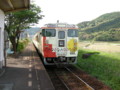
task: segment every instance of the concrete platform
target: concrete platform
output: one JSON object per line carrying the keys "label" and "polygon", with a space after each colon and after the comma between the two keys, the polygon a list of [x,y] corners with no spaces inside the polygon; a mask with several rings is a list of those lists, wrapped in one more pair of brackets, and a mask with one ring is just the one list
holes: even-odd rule
{"label": "concrete platform", "polygon": [[34,48],[33,44],[29,44],[25,50],[16,58],[10,57],[8,57],[7,62],[7,66],[6,71],[4,75],[0,77],[0,90],[55,90],[53,85],[43,65],[39,57],[36,52],[35,48]]}

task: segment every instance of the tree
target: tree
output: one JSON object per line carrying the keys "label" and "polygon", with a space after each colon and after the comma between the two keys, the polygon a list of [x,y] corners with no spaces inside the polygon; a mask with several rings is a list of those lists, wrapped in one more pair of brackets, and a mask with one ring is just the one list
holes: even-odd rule
{"label": "tree", "polygon": [[14,53],[18,52],[17,51],[17,49],[19,41],[20,34],[22,30],[31,27],[29,26],[36,23],[36,25],[41,18],[42,20],[43,15],[41,15],[41,11],[40,7],[39,7],[35,5],[31,5],[29,10],[25,10],[17,12],[13,12],[8,14],[6,14],[5,19],[5,30],[7,31],[8,35],[9,38],[12,44]]}

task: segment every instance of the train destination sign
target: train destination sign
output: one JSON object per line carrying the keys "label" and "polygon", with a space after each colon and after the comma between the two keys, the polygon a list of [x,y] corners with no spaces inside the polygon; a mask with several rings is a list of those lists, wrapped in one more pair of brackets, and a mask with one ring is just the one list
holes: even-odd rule
{"label": "train destination sign", "polygon": [[49,23],[51,24],[45,24],[45,27],[54,27],[55,29],[55,27],[68,28],[79,28],[75,25],[73,24],[69,24],[65,23],[67,24],[61,23],[53,24]]}

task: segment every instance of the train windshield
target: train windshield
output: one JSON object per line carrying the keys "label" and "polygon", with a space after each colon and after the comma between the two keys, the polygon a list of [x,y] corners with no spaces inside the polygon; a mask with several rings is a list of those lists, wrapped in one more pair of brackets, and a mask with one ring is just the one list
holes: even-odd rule
{"label": "train windshield", "polygon": [[69,29],[68,32],[68,37],[78,37],[78,30],[74,29]]}
{"label": "train windshield", "polygon": [[48,37],[55,37],[56,35],[56,30],[54,29],[43,29],[42,31],[42,35]]}
{"label": "train windshield", "polygon": [[60,39],[64,39],[65,37],[65,32],[63,31],[59,31],[58,34],[58,38]]}

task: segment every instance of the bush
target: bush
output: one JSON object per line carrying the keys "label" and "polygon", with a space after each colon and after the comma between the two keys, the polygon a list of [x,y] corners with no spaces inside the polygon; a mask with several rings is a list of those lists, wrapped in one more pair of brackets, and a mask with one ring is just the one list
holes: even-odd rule
{"label": "bush", "polygon": [[23,42],[19,42],[17,49],[17,52],[21,52],[25,47]]}
{"label": "bush", "polygon": [[23,39],[25,40],[20,40],[18,44],[17,51],[18,52],[20,52],[25,49],[25,48],[28,44],[29,43],[29,39]]}

